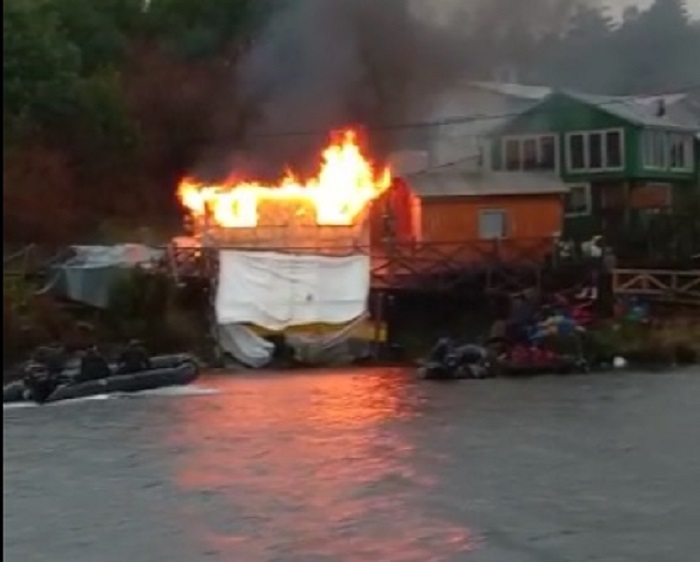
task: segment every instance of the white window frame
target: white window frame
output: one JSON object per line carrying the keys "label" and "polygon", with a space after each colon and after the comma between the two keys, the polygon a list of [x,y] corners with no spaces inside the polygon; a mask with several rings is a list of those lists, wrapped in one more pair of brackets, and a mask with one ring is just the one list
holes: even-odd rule
{"label": "white window frame", "polygon": [[590,183],[576,183],[567,185],[569,191],[575,189],[584,189],[585,205],[585,211],[579,212],[568,212],[565,204],[564,209],[564,216],[567,218],[571,218],[589,216],[592,214],[592,192]]}
{"label": "white window frame", "polygon": [[[482,241],[503,240],[509,238],[509,222],[510,220],[509,213],[506,209],[500,208],[483,208],[479,210],[477,228],[477,235],[479,240]],[[503,228],[504,232],[500,236],[488,237],[483,237],[481,231],[482,217],[488,214],[498,214],[502,215],[504,219]]]}
{"label": "white window frame", "polygon": [[[665,131],[658,129],[643,129],[641,136],[641,150],[642,164],[643,168],[647,170],[662,171],[667,169],[668,165],[666,161],[667,147],[667,141],[664,135]],[[655,156],[656,142],[657,137],[662,138],[663,142],[661,158],[662,164],[657,164],[651,156]],[[647,149],[651,146],[651,150]]]}
{"label": "white window frame", "polygon": [[[694,138],[692,134],[687,134],[661,129],[647,128],[642,130],[640,138],[642,162],[642,166],[645,170],[656,171],[666,171],[688,173],[692,172],[694,168],[695,152]],[[660,165],[652,162],[648,159],[647,144],[649,141],[654,147],[654,141],[659,137],[662,142],[662,158],[663,164]],[[682,140],[682,144],[684,156],[684,167],[673,166],[671,152],[674,139]]]}
{"label": "white window frame", "polygon": [[[565,136],[565,146],[566,164],[567,172],[573,174],[603,173],[624,171],[626,164],[626,140],[624,128],[607,128],[605,129],[579,130],[567,132]],[[619,166],[607,166],[608,157],[607,136],[610,133],[618,133],[620,137],[620,149],[621,161]],[[575,136],[582,136],[584,140],[583,146],[585,167],[581,168],[572,168],[572,162],[571,139]],[[601,149],[602,165],[599,169],[590,167],[590,150],[589,137],[592,135],[602,135]]]}
{"label": "white window frame", "polygon": [[[558,133],[552,132],[544,132],[540,133],[531,133],[520,135],[510,135],[502,137],[501,146],[501,169],[504,171],[517,172],[529,172],[552,173],[559,174],[560,170],[560,146]],[[528,140],[536,140],[537,159],[540,160],[542,154],[541,141],[544,137],[553,140],[554,150],[554,168],[550,170],[543,169],[541,170],[525,170],[523,166],[524,164],[524,142]],[[513,171],[507,167],[507,143],[513,141],[517,141],[519,146],[519,167]]]}
{"label": "white window frame", "polygon": [[[669,162],[669,169],[674,172],[692,172],[694,168],[694,160],[695,156],[694,151],[694,140],[692,136],[678,133],[670,133],[668,138]],[[683,153],[684,165],[679,167],[673,165],[672,155],[671,152],[674,140],[680,141]]]}

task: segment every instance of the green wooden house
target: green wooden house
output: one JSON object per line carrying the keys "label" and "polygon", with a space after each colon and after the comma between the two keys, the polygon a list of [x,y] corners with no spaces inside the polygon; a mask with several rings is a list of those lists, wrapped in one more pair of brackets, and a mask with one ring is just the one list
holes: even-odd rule
{"label": "green wooden house", "polygon": [[492,166],[496,169],[514,172],[545,171],[557,174],[570,187],[565,199],[565,237],[580,239],[603,233],[611,242],[647,244],[651,238],[663,237],[665,244],[690,244],[689,237],[698,237],[700,214],[700,114],[679,95],[650,98],[609,97],[557,91],[494,131],[489,137]]}

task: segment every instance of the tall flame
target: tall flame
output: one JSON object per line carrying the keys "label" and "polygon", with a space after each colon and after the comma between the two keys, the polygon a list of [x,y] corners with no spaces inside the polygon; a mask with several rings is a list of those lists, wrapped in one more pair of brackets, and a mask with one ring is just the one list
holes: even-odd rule
{"label": "tall flame", "polygon": [[178,187],[178,198],[196,220],[205,217],[217,226],[233,228],[250,228],[258,225],[259,204],[263,201],[284,205],[312,206],[316,214],[316,225],[350,226],[370,202],[390,187],[392,179],[389,166],[377,173],[372,164],[363,154],[357,142],[357,133],[351,129],[332,135],[330,144],[323,151],[320,169],[315,177],[302,181],[289,171],[277,185],[265,185],[256,181],[226,182],[220,185],[205,185],[191,178],[182,179]]}

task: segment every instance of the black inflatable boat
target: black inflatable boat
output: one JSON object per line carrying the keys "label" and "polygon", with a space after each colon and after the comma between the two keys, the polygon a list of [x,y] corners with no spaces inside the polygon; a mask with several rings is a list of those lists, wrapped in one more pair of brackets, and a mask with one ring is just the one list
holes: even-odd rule
{"label": "black inflatable boat", "polygon": [[[109,377],[102,379],[78,383],[68,383],[60,385],[41,402],[53,402],[110,393],[131,393],[171,386],[180,386],[190,384],[199,377],[199,369],[195,360],[190,355],[180,355],[157,356],[150,359],[152,368],[141,372],[129,374],[117,374],[115,365],[110,366],[115,374]],[[29,401],[36,401],[31,390],[25,385],[24,381],[18,380],[3,386],[3,403]],[[63,374],[65,379],[69,380],[77,374],[77,369],[67,369]]]}
{"label": "black inflatable boat", "polygon": [[455,366],[443,363],[435,362],[428,362],[419,367],[418,372],[418,377],[427,380],[450,380],[481,379],[491,377],[490,367],[486,364],[464,364]]}
{"label": "black inflatable boat", "polygon": [[436,344],[418,369],[418,378],[432,380],[454,380],[487,378],[492,374],[488,352],[485,348],[473,344],[457,345],[449,338],[441,338]]}

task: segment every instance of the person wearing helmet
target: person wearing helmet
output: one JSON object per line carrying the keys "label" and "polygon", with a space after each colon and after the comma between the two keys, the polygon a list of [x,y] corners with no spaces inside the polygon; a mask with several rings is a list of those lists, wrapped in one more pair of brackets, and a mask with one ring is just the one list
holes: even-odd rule
{"label": "person wearing helmet", "polygon": [[120,374],[131,374],[151,369],[151,365],[148,353],[144,345],[138,340],[132,339],[123,351],[119,359],[119,367],[118,369]]}
{"label": "person wearing helmet", "polygon": [[34,354],[33,361],[41,365],[52,378],[60,379],[64,370],[66,361],[65,355],[65,351],[61,345],[57,343],[50,344],[52,345],[39,347]]}
{"label": "person wearing helmet", "polygon": [[80,361],[80,371],[75,380],[76,383],[80,383],[102,379],[109,377],[112,373],[108,363],[104,357],[99,351],[96,345],[91,345],[82,357]]}
{"label": "person wearing helmet", "polygon": [[37,362],[29,362],[25,369],[25,375],[22,380],[27,390],[25,398],[33,400],[39,404],[45,403],[62,382],[42,364]]}

